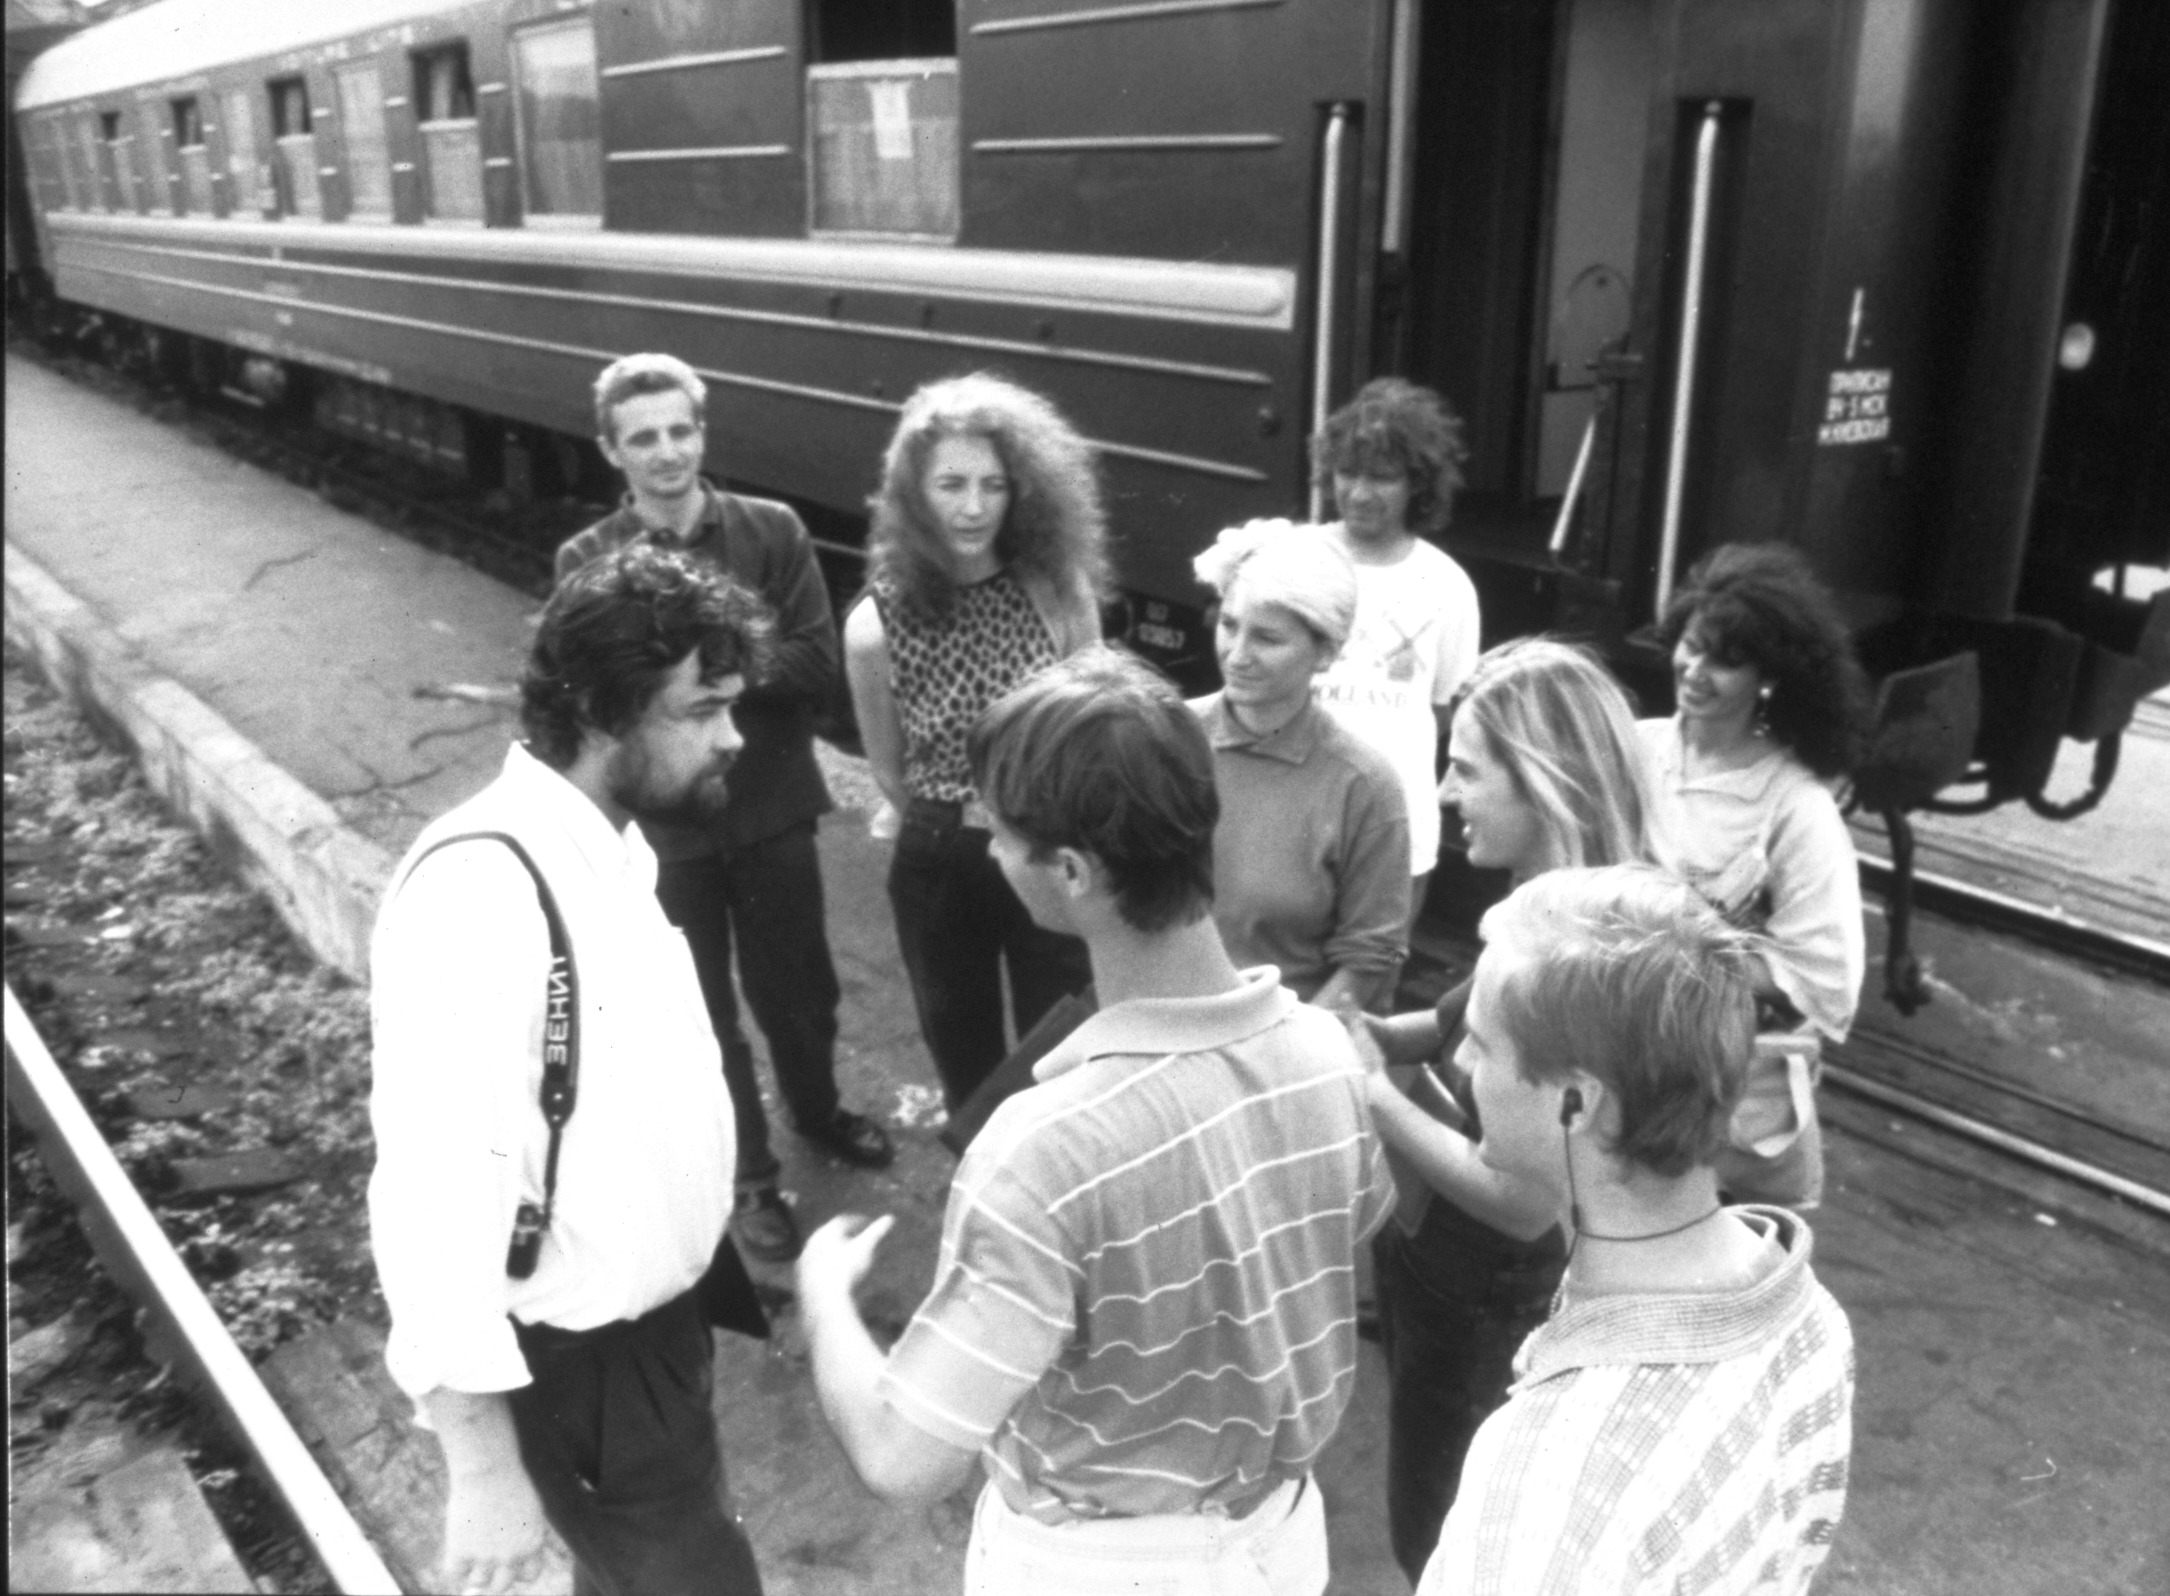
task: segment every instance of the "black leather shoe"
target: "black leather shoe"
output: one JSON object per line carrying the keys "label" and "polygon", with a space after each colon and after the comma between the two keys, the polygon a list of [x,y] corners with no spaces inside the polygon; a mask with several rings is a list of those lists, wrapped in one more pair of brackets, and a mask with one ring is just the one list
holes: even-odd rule
{"label": "black leather shoe", "polygon": [[886,1168],[895,1157],[892,1140],[882,1126],[869,1117],[840,1108],[827,1125],[817,1131],[802,1131],[801,1135],[847,1164],[866,1169]]}
{"label": "black leather shoe", "polygon": [[738,1244],[749,1254],[760,1261],[772,1263],[790,1262],[798,1256],[802,1245],[794,1215],[773,1184],[756,1189],[740,1191],[735,1199],[731,1225]]}

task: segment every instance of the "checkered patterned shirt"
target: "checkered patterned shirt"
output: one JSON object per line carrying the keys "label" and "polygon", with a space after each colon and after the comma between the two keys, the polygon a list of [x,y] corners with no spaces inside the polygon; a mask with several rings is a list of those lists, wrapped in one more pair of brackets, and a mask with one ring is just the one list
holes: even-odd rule
{"label": "checkered patterned shirt", "polygon": [[992,1479],[1012,1508],[1042,1521],[1244,1509],[1276,1483],[1303,1476],[1334,1431],[1352,1393],[1356,1366],[1355,1247],[1384,1221],[1394,1197],[1351,1043],[1334,1019],[1293,999],[1266,966],[1248,971],[1239,990],[1207,999],[1123,1002],[1094,1016],[1037,1066],[1037,1085],[1005,1102],[972,1144],[953,1183],[933,1290],[887,1363],[882,1394],[909,1421],[957,1447],[983,1448]]}
{"label": "checkered patterned shirt", "polygon": [[1805,1591],[1828,1551],[1843,1509],[1848,1478],[1854,1380],[1852,1338],[1845,1315],[1809,1269],[1811,1233],[1797,1216],[1780,1209],[1733,1210],[1768,1236],[1783,1258],[1754,1285],[1724,1295],[1606,1296],[1566,1306],[1524,1342],[1509,1402],[1481,1426],[1467,1458],[1460,1491],[1418,1596],[1603,1596],[1763,1593],[1786,1596]]}

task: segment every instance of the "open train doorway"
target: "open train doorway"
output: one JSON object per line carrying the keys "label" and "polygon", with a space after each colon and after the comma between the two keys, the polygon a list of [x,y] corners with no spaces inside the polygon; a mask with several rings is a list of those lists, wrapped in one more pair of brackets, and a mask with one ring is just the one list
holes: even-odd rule
{"label": "open train doorway", "polygon": [[1542,562],[1604,388],[1607,357],[1623,349],[1631,316],[1654,68],[1656,0],[1398,0],[1395,30],[1399,136],[1389,154],[1387,215],[1381,238],[1388,264],[1378,364],[1443,391],[1468,423],[1467,486],[1447,541],[1475,557],[1515,564]]}

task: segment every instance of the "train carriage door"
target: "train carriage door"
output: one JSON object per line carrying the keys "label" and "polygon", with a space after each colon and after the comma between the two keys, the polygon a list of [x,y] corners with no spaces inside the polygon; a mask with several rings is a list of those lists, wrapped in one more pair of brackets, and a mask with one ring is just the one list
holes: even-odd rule
{"label": "train carriage door", "polygon": [[1647,145],[1629,345],[1641,372],[1621,390],[1611,491],[1602,507],[1602,571],[1618,585],[1629,622],[1648,623],[1697,557],[1720,542],[1780,540],[1803,549],[1863,626],[1890,616],[1917,586],[1930,534],[1921,505],[1932,429],[1952,403],[1951,383],[1935,375],[1952,316],[1949,252],[1955,172],[1963,162],[1969,39],[1980,11],[1961,0],[1655,0]]}
{"label": "train carriage door", "polygon": [[1637,259],[1658,0],[1557,0],[1549,5],[1487,0],[1404,0],[1396,69],[1415,106],[1388,190],[1407,217],[1402,249],[1388,226],[1380,308],[1380,364],[1441,391],[1465,419],[1470,450],[1465,488],[1445,540],[1479,577],[1490,637],[1547,625],[1553,596],[1523,575],[1544,565],[1568,487],[1579,479],[1584,523],[1603,496],[1606,475],[1593,432],[1629,330]]}

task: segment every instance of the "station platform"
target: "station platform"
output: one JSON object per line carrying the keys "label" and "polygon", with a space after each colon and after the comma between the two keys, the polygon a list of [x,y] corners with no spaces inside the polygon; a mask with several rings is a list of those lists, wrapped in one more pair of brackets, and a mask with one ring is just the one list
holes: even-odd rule
{"label": "station platform", "polygon": [[[529,637],[534,601],[38,366],[11,356],[6,364],[7,635],[135,745],[157,783],[272,895],[318,956],[360,977],[375,899],[396,856],[423,824],[491,779],[516,728],[510,691]],[[1819,1592],[2021,1595],[2170,1590],[2170,1239],[2153,1255],[2081,1224],[2059,1223],[2017,1189],[1983,1182],[1958,1158],[1916,1157],[1928,1134],[1833,1122],[1830,1197],[1815,1219],[1818,1271],[1852,1317],[1859,1370],[1853,1496]],[[887,849],[867,835],[873,787],[856,761],[823,750],[840,809],[821,829],[831,928],[845,992],[839,1075],[846,1101],[885,1118],[901,1147],[889,1172],[856,1175],[781,1135],[777,1146],[806,1228],[843,1209],[898,1214],[865,1301],[870,1318],[900,1325],[930,1278],[951,1161],[933,1138],[940,1101],[901,976],[883,884]],[[936,1592],[959,1589],[969,1497],[922,1510],[883,1506],[859,1486],[819,1417],[795,1323],[767,1347],[719,1337],[717,1402],[732,1487],[772,1593]],[[1365,1343],[1356,1400],[1319,1475],[1329,1506],[1337,1596],[1397,1596],[1407,1587],[1387,1552],[1384,1511],[1384,1376],[1376,1346]]]}

